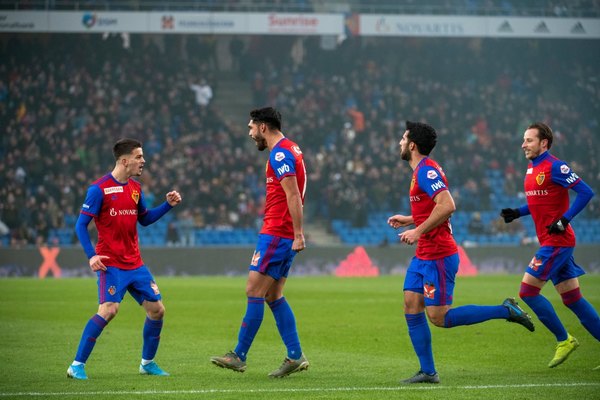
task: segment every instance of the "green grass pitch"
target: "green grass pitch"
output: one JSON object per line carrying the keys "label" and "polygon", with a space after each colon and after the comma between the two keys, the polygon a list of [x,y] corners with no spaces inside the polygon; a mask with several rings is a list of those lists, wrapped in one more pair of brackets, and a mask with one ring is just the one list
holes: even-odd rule
{"label": "green grass pitch", "polygon": [[[551,300],[570,333],[579,339],[581,345],[564,364],[554,369],[546,368],[554,352],[555,340],[534,316],[536,331],[531,333],[521,326],[500,320],[450,329],[432,327],[434,353],[442,384],[403,386],[397,382],[415,373],[419,365],[410,343],[402,310],[402,276],[372,278],[290,277],[285,294],[295,312],[303,349],[311,363],[309,370],[278,380],[266,378],[269,372],[279,366],[286,354],[267,306],[264,321],[249,354],[247,370],[244,374],[218,368],[209,363],[210,355],[218,355],[234,348],[238,330],[245,308],[245,277],[158,277],[167,312],[156,362],[173,375],[165,378],[138,375],[144,312],[128,294],[118,316],[104,330],[86,366],[89,380],[84,382],[66,379],[66,370],[74,355],[83,327],[97,307],[96,280],[79,278],[56,280],[0,279],[0,398],[99,399],[384,399],[600,399],[600,370],[593,370],[600,362],[600,344],[581,326],[576,318],[562,303],[552,287],[546,287],[542,292]],[[468,304],[498,304],[508,296],[518,297],[520,275],[488,275],[476,277],[458,277],[454,306]],[[600,275],[581,276],[583,294],[600,311]]]}

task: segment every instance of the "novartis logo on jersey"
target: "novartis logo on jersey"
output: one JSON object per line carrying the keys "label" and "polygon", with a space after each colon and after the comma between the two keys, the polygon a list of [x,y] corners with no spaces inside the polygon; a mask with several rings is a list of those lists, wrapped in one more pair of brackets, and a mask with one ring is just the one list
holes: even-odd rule
{"label": "novartis logo on jersey", "polygon": [[417,202],[421,201],[420,196],[410,196],[410,202]]}
{"label": "novartis logo on jersey", "polygon": [[548,195],[548,190],[544,189],[545,190],[534,190],[526,191],[525,194],[527,197],[532,196],[544,196]]}
{"label": "novartis logo on jersey", "polygon": [[115,216],[134,216],[138,215],[138,210],[136,209],[114,210],[116,209],[112,208],[110,210],[110,215],[114,217]]}

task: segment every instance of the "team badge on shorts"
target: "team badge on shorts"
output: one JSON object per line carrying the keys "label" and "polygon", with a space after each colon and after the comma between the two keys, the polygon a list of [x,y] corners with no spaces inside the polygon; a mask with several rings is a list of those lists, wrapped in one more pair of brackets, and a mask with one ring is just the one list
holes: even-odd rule
{"label": "team badge on shorts", "polygon": [[159,295],[160,293],[159,289],[157,285],[154,281],[151,281],[150,286],[154,292],[155,295]]}
{"label": "team badge on shorts", "polygon": [[537,271],[542,264],[543,263],[542,259],[540,259],[534,256],[531,261],[530,260],[529,266],[532,270]]}
{"label": "team badge on shorts", "polygon": [[424,285],[424,297],[428,298],[429,299],[434,299],[435,295],[434,292],[435,294],[436,289],[433,283],[426,282]]}
{"label": "team badge on shorts", "polygon": [[115,294],[116,292],[116,288],[115,286],[111,286],[108,288],[108,292],[111,296]]}
{"label": "team badge on shorts", "polygon": [[252,257],[251,265],[254,266],[258,266],[259,261],[262,253],[255,251]]}

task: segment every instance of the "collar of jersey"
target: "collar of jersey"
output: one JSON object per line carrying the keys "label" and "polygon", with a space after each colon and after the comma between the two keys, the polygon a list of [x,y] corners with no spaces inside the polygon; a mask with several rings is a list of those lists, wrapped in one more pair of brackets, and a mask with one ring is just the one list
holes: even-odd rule
{"label": "collar of jersey", "polygon": [[545,152],[535,158],[531,160],[533,166],[537,166],[549,156],[549,152],[547,151],[545,151]]}
{"label": "collar of jersey", "polygon": [[286,139],[285,135],[284,137],[277,142],[274,146],[273,149],[274,149],[279,146],[282,141]]}
{"label": "collar of jersey", "polygon": [[109,173],[110,178],[116,183],[122,186],[124,186],[128,184],[128,182],[123,183],[117,180],[112,174],[113,173]]}
{"label": "collar of jersey", "polygon": [[422,165],[429,157],[424,157],[417,165],[415,169],[415,171],[421,167]]}

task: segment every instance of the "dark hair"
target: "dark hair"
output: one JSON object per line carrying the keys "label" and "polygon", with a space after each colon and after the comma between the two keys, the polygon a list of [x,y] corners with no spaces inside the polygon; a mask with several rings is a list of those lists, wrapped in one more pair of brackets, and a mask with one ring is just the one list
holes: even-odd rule
{"label": "dark hair", "polygon": [[132,153],[134,149],[142,147],[142,143],[137,140],[128,138],[124,138],[116,142],[113,147],[113,153],[115,160],[119,160],[121,156]]}
{"label": "dark hair", "polygon": [[280,113],[275,109],[271,107],[264,107],[266,108],[255,109],[250,112],[251,119],[256,123],[265,123],[270,129],[274,129],[281,130],[281,122],[282,118]]}
{"label": "dark hair", "polygon": [[437,134],[434,128],[428,124],[417,122],[406,121],[406,130],[409,131],[407,136],[410,141],[415,143],[420,154],[425,155],[429,155],[435,146],[437,141]]}
{"label": "dark hair", "polygon": [[544,123],[540,122],[536,122],[532,124],[526,129],[537,129],[538,133],[538,137],[540,140],[546,139],[548,142],[548,149],[550,149],[552,145],[553,139],[553,132],[551,128],[547,125]]}

